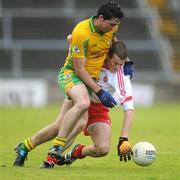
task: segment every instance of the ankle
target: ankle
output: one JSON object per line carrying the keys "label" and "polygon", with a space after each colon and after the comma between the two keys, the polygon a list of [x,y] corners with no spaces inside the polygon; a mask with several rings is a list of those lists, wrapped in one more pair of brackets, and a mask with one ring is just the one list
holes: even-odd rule
{"label": "ankle", "polygon": [[82,159],[86,157],[82,154],[82,152],[83,148],[87,147],[84,145],[80,145],[75,151],[73,155],[76,157],[74,158]]}
{"label": "ankle", "polygon": [[26,155],[27,157],[28,152],[27,152],[22,149],[20,151],[21,156],[25,157]]}

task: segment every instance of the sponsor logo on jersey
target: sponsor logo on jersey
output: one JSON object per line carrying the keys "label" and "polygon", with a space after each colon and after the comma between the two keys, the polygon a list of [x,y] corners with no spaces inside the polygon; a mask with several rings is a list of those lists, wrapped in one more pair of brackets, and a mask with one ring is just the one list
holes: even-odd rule
{"label": "sponsor logo on jersey", "polygon": [[79,48],[75,45],[73,48],[73,52],[79,53],[80,52]]}

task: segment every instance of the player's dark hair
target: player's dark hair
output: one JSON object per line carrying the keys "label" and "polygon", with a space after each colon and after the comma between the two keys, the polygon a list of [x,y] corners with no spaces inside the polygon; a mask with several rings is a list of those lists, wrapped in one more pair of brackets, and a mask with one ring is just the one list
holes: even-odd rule
{"label": "player's dark hair", "polygon": [[122,10],[118,1],[112,0],[114,1],[111,1],[102,5],[99,9],[97,13],[97,17],[101,16],[99,15],[103,15],[103,16],[105,20],[109,20],[114,17],[117,18],[122,19],[124,16],[124,14]]}
{"label": "player's dark hair", "polygon": [[127,48],[125,44],[126,43],[124,43],[121,41],[115,41],[117,42],[113,42],[111,48],[109,50],[109,57],[112,58],[115,53],[120,59],[125,60],[126,59],[128,55],[127,52]]}

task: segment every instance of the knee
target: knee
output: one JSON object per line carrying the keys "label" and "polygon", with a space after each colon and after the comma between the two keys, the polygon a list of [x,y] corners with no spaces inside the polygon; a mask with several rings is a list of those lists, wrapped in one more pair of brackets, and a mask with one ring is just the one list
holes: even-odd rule
{"label": "knee", "polygon": [[90,100],[79,100],[81,101],[77,102],[76,107],[77,105],[78,110],[80,110],[84,111],[88,110],[88,109],[90,105]]}
{"label": "knee", "polygon": [[97,156],[100,157],[105,156],[109,153],[110,149],[110,146],[107,144],[102,145],[104,144],[100,145],[101,146],[97,147]]}

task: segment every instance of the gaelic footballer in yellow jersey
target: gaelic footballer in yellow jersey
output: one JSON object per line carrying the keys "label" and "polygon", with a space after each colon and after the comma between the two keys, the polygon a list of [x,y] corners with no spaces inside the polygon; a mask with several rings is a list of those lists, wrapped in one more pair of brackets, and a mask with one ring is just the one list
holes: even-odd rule
{"label": "gaelic footballer in yellow jersey", "polygon": [[[85,20],[79,23],[74,29],[72,35],[72,45],[65,63],[64,67],[60,70],[58,82],[61,87],[66,93],[69,98],[64,101],[61,111],[56,120],[46,128],[53,128],[53,132],[48,136],[44,135],[40,137],[38,134],[37,138],[31,138],[23,143],[19,144],[16,148],[16,158],[14,162],[14,166],[23,166],[28,153],[38,144],[34,143],[40,139],[40,144],[44,142],[53,138],[53,136],[56,136],[52,143],[52,147],[49,148],[47,155],[45,159],[42,163],[41,167],[46,168],[51,168],[59,164],[59,162],[62,158],[62,154],[67,144],[66,142],[70,135],[73,129],[82,118],[83,124],[86,124],[88,113],[88,109],[90,105],[90,100],[87,87],[93,91],[98,97],[100,102],[107,107],[112,108],[116,103],[114,99],[111,94],[105,91],[94,81],[93,77],[97,79],[107,53],[110,47],[114,32],[114,28],[119,24],[124,15],[121,9],[119,2],[120,1],[112,0],[100,6],[97,12],[96,17]],[[27,147],[27,141],[30,145],[31,143],[31,147]],[[41,136],[43,134],[40,132]]]}
{"label": "gaelic footballer in yellow jersey", "polygon": [[81,22],[76,26],[72,33],[72,44],[70,47],[68,55],[65,63],[64,68],[74,70],[72,57],[73,58],[85,58],[86,60],[85,64],[85,68],[88,72],[93,78],[98,79],[100,71],[102,67],[108,51],[112,43],[112,40],[118,28],[117,29],[117,25],[110,31],[105,33],[99,32],[98,31],[94,23],[94,18],[96,17],[92,17]]}
{"label": "gaelic footballer in yellow jersey", "polygon": [[114,0],[102,5],[98,10],[96,16],[89,19],[83,21],[77,24],[72,33],[72,41],[66,61],[64,67],[60,70],[59,77],[58,81],[60,86],[65,92],[70,100],[67,106],[63,107],[64,111],[63,114],[63,118],[56,138],[54,139],[52,148],[50,148],[46,159],[43,163],[43,167],[51,167],[59,163],[57,162],[61,159],[61,155],[64,150],[68,138],[73,129],[81,119],[81,117],[86,117],[82,121],[83,124],[86,124],[88,113],[88,109],[90,105],[90,99],[89,94],[92,92],[96,94],[99,101],[105,106],[109,108],[113,107],[117,104],[115,100],[110,93],[105,91],[96,83],[94,79],[98,79],[101,70],[114,37],[115,30],[119,24],[124,15],[120,7],[119,2]]}

